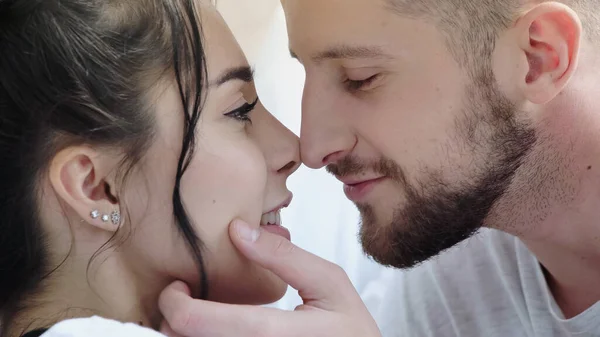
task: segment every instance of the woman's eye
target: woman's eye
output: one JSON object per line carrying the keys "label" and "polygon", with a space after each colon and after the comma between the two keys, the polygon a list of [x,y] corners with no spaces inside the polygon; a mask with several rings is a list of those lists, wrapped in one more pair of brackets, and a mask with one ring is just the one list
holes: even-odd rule
{"label": "woman's eye", "polygon": [[225,113],[225,116],[229,117],[242,122],[251,124],[251,119],[249,115],[254,109],[256,105],[258,102],[258,96],[252,103],[248,103],[248,102],[245,103],[239,107],[227,113]]}
{"label": "woman's eye", "polygon": [[351,91],[367,90],[370,89],[372,84],[379,78],[379,74],[376,74],[362,80],[354,80],[348,79],[345,81],[345,85],[348,90]]}

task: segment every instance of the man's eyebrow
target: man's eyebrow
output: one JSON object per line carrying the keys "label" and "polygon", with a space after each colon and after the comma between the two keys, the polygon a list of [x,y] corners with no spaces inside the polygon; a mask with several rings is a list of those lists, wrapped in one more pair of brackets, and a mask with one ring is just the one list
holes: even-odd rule
{"label": "man's eyebrow", "polygon": [[239,66],[237,67],[229,68],[222,73],[215,82],[216,86],[220,86],[228,82],[234,80],[240,80],[245,82],[249,82],[253,81],[254,77],[254,73],[253,69],[248,66]]}
{"label": "man's eyebrow", "polygon": [[[392,57],[385,53],[381,47],[375,46],[361,46],[339,45],[327,49],[312,56],[312,61],[319,62],[328,59],[349,59],[372,58],[381,58],[388,59]],[[292,58],[298,58],[294,51],[290,49],[290,54]]]}

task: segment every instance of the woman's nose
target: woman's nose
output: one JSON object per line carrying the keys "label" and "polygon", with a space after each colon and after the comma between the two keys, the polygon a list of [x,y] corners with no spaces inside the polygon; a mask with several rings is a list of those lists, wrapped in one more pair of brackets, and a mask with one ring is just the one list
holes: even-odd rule
{"label": "woman's nose", "polygon": [[255,115],[257,120],[253,123],[252,131],[255,137],[263,151],[269,171],[275,174],[287,177],[297,170],[301,164],[299,144],[299,138],[287,128],[272,115],[265,110]]}
{"label": "woman's nose", "polygon": [[278,127],[278,135],[275,141],[275,148],[273,162],[273,169],[279,174],[288,176],[295,172],[299,167],[301,162],[300,159],[299,140],[297,136],[293,134],[290,130],[277,121]]}

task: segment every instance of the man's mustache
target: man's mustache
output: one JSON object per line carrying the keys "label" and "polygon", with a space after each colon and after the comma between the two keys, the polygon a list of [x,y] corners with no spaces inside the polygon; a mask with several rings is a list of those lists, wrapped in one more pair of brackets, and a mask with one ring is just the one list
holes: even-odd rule
{"label": "man's mustache", "polygon": [[396,180],[404,177],[403,172],[399,165],[390,159],[382,157],[375,161],[371,160],[368,161],[360,159],[354,156],[346,156],[338,161],[338,162],[327,165],[326,171],[339,178],[355,175],[359,175],[366,172],[373,173],[391,178]]}
{"label": "man's mustache", "polygon": [[337,177],[343,177],[351,175],[356,175],[369,170],[369,168],[373,166],[368,163],[361,161],[357,158],[349,156],[346,156],[337,162],[332,164],[327,165],[326,171],[333,175]]}

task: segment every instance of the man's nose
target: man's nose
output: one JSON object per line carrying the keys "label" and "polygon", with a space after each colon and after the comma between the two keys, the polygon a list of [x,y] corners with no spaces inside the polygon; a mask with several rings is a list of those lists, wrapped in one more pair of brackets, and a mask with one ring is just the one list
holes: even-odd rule
{"label": "man's nose", "polygon": [[351,152],[356,142],[356,137],[339,111],[334,111],[335,107],[322,104],[327,100],[322,100],[317,97],[313,96],[305,89],[302,107],[302,116],[300,140],[301,159],[306,166],[314,169],[318,169],[329,164],[336,162],[347,155]]}

